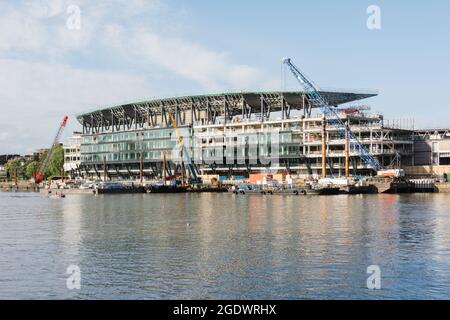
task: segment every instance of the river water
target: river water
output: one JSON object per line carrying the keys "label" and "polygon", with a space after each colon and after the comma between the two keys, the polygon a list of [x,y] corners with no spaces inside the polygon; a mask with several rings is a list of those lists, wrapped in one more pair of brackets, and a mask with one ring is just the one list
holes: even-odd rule
{"label": "river water", "polygon": [[[0,193],[0,298],[64,299],[446,299],[450,298],[450,194],[336,196],[274,196],[218,194],[126,195],[68,195],[66,199],[53,199],[37,193]],[[379,266],[381,273],[381,290],[368,290],[367,285],[367,268],[373,265]],[[67,267],[76,265],[80,271],[80,289],[67,289]]]}

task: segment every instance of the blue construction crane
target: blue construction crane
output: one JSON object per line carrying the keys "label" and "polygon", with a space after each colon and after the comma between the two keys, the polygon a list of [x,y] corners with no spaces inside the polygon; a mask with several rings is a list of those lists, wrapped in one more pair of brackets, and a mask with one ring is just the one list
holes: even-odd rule
{"label": "blue construction crane", "polygon": [[[325,116],[328,124],[337,129],[339,135],[343,138],[345,138],[347,130],[347,126],[336,111],[328,103],[324,97],[320,94],[317,86],[311,81],[292,63],[290,58],[283,58],[282,62],[287,65],[295,77],[302,85],[309,100],[314,106],[319,107]],[[363,162],[377,172],[381,170],[381,165],[366,149],[352,131],[348,129],[350,149],[353,149],[359,156]]]}
{"label": "blue construction crane", "polygon": [[174,116],[170,111],[169,113],[169,117],[172,123],[172,125],[175,131],[178,146],[180,147],[181,154],[181,158],[182,166],[187,165],[189,171],[191,175],[191,179],[190,177],[189,182],[191,184],[201,184],[202,182],[201,178],[199,176],[198,178],[197,170],[191,159],[189,155],[189,151],[188,150],[184,144],[183,136],[179,132],[177,123]]}

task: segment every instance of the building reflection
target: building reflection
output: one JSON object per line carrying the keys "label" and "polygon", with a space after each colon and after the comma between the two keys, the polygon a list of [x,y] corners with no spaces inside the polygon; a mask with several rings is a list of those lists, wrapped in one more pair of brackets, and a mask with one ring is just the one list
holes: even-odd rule
{"label": "building reflection", "polygon": [[[62,222],[62,226],[61,241],[63,246],[63,250],[70,260],[71,259],[78,260],[79,255],[80,251],[81,233],[81,220],[83,216],[83,203],[80,198],[76,196],[72,196],[64,200],[64,202],[61,202]],[[71,264],[75,263],[78,261],[72,261]]]}
{"label": "building reflection", "polygon": [[450,263],[447,257],[449,222],[445,214],[446,199],[427,195],[417,202],[417,194],[413,205],[410,196],[386,195],[342,196],[331,197],[187,194],[174,195],[149,195],[114,197],[88,197],[72,201],[69,196],[63,207],[61,240],[64,252],[72,263],[81,262],[88,272],[88,280],[92,285],[101,286],[103,281],[109,286],[102,289],[105,297],[118,289],[130,292],[136,297],[216,298],[221,296],[249,297],[258,292],[266,298],[279,291],[289,297],[314,297],[315,292],[327,296],[328,289],[350,294],[358,290],[365,294],[366,268],[371,265],[380,265],[383,276],[383,285],[392,290],[398,290],[417,281],[417,275],[423,273],[423,277],[429,284],[448,275],[442,268]]}

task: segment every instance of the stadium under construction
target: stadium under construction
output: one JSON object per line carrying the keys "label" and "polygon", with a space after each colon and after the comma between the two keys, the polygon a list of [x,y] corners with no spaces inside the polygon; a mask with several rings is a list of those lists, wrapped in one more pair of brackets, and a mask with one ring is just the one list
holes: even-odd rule
{"label": "stadium under construction", "polygon": [[[167,175],[172,176],[178,173],[190,175],[185,163],[189,160],[200,175],[217,175],[230,178],[238,176],[247,177],[252,173],[270,172],[285,173],[299,177],[314,176],[369,176],[375,173],[360,157],[357,150],[349,148],[347,139],[337,132],[336,128],[330,125],[321,111],[304,91],[278,91],[274,92],[241,92],[159,99],[117,105],[78,115],[77,118],[82,127],[79,164],[70,168],[70,175],[88,178],[129,179],[157,179]],[[414,131],[410,128],[400,128],[385,122],[382,114],[369,112],[369,108],[359,105],[347,107],[352,103],[376,96],[374,92],[320,92],[347,127],[383,168],[414,165]],[[181,136],[185,147],[185,154],[177,148]]]}

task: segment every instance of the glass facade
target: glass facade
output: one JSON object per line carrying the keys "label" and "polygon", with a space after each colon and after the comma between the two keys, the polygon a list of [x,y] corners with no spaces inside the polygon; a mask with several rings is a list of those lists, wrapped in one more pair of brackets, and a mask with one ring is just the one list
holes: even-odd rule
{"label": "glass facade", "polygon": [[88,135],[83,136],[81,140],[81,163],[96,163],[105,161],[110,162],[124,162],[129,161],[131,162],[140,161],[142,153],[142,159],[146,161],[156,161],[161,159],[161,152],[165,150],[170,150],[175,147],[176,143],[174,129],[157,129],[123,132]]}
{"label": "glass facade", "polygon": [[[81,140],[81,163],[84,164],[108,162],[108,163],[139,162],[141,158],[146,162],[157,162],[162,160],[162,151],[172,151],[176,145],[176,135],[173,128],[157,128],[144,130],[84,135]],[[271,157],[298,155],[300,149],[298,144],[293,143],[292,132],[264,132],[238,133],[233,136],[227,137],[211,135],[207,138],[188,138],[189,132],[186,128],[180,128],[180,134],[185,137],[185,146],[192,145],[195,151],[192,160],[196,161],[200,154],[200,161],[206,163],[214,162],[221,164],[225,163],[225,158],[233,158],[237,161],[248,158],[256,159],[260,156]]]}

